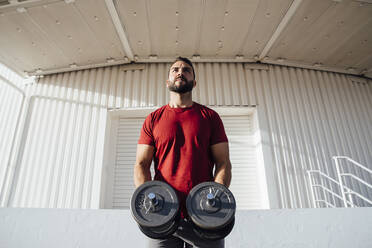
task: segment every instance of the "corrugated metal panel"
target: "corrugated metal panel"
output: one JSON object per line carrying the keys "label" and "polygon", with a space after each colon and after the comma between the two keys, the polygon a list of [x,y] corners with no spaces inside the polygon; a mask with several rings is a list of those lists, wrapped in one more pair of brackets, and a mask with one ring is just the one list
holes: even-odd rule
{"label": "corrugated metal panel", "polygon": [[[370,167],[372,163],[371,153],[372,127],[372,89],[371,80],[367,83],[354,83],[348,76],[334,73],[275,66],[270,66],[269,70],[247,69],[241,63],[197,63],[195,67],[197,74],[197,87],[194,92],[194,100],[206,105],[258,105],[258,111],[262,111],[260,122],[267,120],[264,124],[269,138],[266,142],[271,145],[274,174],[277,182],[269,182],[269,186],[278,189],[279,207],[309,207],[309,190],[305,174],[306,169],[319,169],[334,175],[334,170],[331,164],[331,155],[346,155]],[[17,191],[13,193],[12,206],[88,207],[96,206],[95,199],[99,185],[106,112],[107,108],[120,108],[158,106],[165,104],[169,100],[165,82],[169,64],[147,64],[144,70],[124,70],[126,66],[118,66],[47,76],[40,79],[39,83],[28,87],[29,94],[35,95],[30,111],[29,124],[23,135],[23,144],[17,166],[19,172],[16,176]],[[47,179],[46,175],[53,175],[53,179]]]}
{"label": "corrugated metal panel", "polygon": [[24,103],[25,95],[22,88],[23,79],[13,72],[1,64],[0,65],[0,135],[0,206],[5,206],[4,197],[7,186],[7,181],[9,173],[9,168],[11,164],[11,156],[15,146],[15,137],[18,129],[22,108]]}
{"label": "corrugated metal panel", "polygon": [[[352,83],[351,79],[344,75],[310,70],[271,66],[269,72],[261,71],[252,71],[258,95],[258,104],[264,105],[265,113],[268,122],[269,132],[271,136],[270,140],[274,156],[279,193],[280,207],[288,207],[293,208],[310,207],[308,183],[304,175],[307,169],[319,169],[335,177],[335,170],[331,160],[331,156],[338,155],[344,155],[349,156],[371,168],[372,161],[371,152],[372,146],[371,141],[372,137],[371,128],[372,119],[371,88],[371,83]],[[359,176],[364,176],[356,171]]]}
{"label": "corrugated metal panel", "polygon": [[102,85],[102,79],[107,81],[108,71],[103,69],[55,75],[49,77],[47,81],[42,81],[35,85],[29,87],[28,94],[32,95],[28,111],[27,126],[23,134],[23,141],[18,159],[14,188],[9,205],[20,207],[49,207],[78,208],[93,208],[98,207],[97,194],[99,194],[99,188],[102,159],[103,141],[106,118],[107,94],[100,92],[106,92],[108,83]]}
{"label": "corrugated metal panel", "polygon": [[[139,107],[160,106],[166,104],[169,100],[168,91],[165,85],[170,64],[153,63],[155,64],[147,64],[145,70],[125,70],[126,66],[114,67],[110,67],[106,69],[108,76],[106,80],[108,88],[102,93],[108,96],[107,108],[128,108]],[[202,102],[207,105],[215,105],[219,106],[230,105],[255,105],[254,98],[247,98],[246,94],[247,88],[246,75],[242,64],[216,63],[199,63],[195,65],[197,85],[194,91],[194,97],[195,101]]]}

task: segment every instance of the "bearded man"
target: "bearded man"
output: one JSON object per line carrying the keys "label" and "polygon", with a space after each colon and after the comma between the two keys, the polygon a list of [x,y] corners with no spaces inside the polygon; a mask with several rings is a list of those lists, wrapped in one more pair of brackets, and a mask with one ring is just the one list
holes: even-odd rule
{"label": "bearded man", "polygon": [[152,180],[150,170],[152,160],[154,160],[155,171],[154,180],[164,181],[173,187],[177,193],[180,203],[181,218],[180,227],[171,238],[160,240],[149,239],[149,247],[212,247],[216,248],[224,247],[224,239],[211,242],[207,242],[197,237],[193,232],[186,208],[186,198],[190,190],[199,183],[213,181],[229,187],[231,179],[231,166],[229,155],[228,141],[221,118],[215,111],[192,100],[192,91],[196,84],[194,67],[189,59],[179,56],[171,65],[166,85],[169,90],[170,100],[168,104],[152,112],[146,119],[143,125],[137,147],[136,163],[134,167],[134,180],[136,188],[147,181]]}

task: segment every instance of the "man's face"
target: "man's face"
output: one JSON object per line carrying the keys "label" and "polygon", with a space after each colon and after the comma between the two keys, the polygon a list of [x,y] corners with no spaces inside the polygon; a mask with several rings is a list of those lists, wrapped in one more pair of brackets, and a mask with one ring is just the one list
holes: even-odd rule
{"label": "man's face", "polygon": [[171,66],[169,74],[169,77],[167,81],[167,86],[169,90],[177,93],[185,93],[191,91],[195,85],[195,83],[193,71],[191,66],[186,63],[182,61],[177,61]]}

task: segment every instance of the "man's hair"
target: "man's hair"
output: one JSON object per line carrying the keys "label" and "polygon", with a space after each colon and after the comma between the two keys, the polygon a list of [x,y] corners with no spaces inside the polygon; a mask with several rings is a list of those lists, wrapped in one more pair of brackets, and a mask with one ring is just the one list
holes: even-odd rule
{"label": "man's hair", "polygon": [[194,78],[195,81],[195,73],[194,68],[192,63],[188,58],[179,56],[179,57],[176,58],[172,63],[168,73],[169,73],[171,68],[173,64],[179,61],[182,61],[191,66],[193,72]]}

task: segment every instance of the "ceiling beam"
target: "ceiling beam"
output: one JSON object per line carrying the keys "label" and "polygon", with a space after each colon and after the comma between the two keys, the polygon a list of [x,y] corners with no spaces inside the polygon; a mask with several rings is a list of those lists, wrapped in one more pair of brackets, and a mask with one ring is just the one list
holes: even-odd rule
{"label": "ceiling beam", "polygon": [[[128,64],[130,63],[129,59],[124,59],[120,60],[115,60],[111,61],[107,60],[106,62],[98,63],[94,64],[80,65],[73,64],[68,67],[64,67],[42,70],[38,70],[26,72],[28,76],[39,76],[52,74],[57,73],[69,72],[74,71],[104,67],[108,66]],[[213,58],[200,58],[198,59],[191,59],[192,62],[205,63],[238,63],[236,62],[243,63],[250,63],[255,62],[255,60],[249,59],[243,59],[223,58],[219,59]],[[144,59],[140,59],[140,58],[135,61],[137,63],[170,63],[174,61],[174,57],[170,57],[166,58],[150,59],[152,58]]]}
{"label": "ceiling beam", "polygon": [[317,64],[312,64],[300,61],[293,61],[295,60],[289,61],[287,60],[279,62],[276,60],[268,58],[266,58],[261,61],[264,64],[269,64],[285,66],[299,68],[321,71],[322,71],[339,73],[358,76],[362,76],[369,77],[367,75],[369,71],[351,70],[333,66],[321,65],[322,64],[315,65]]}
{"label": "ceiling beam", "polygon": [[18,1],[10,1],[10,3],[5,5],[0,6],[0,12],[3,13],[15,11],[21,11],[21,8],[28,8],[51,4],[56,2],[60,2],[63,0],[29,0],[27,1],[20,2]]}
{"label": "ceiling beam", "polygon": [[294,0],[291,5],[287,12],[283,18],[275,31],[266,45],[259,56],[259,60],[261,60],[266,57],[266,56],[280,35],[286,27],[291,18],[293,17],[296,11],[302,2],[304,0]]}
{"label": "ceiling beam", "polygon": [[125,52],[127,56],[130,61],[134,61],[134,56],[131,48],[129,42],[125,29],[121,21],[115,6],[114,2],[113,1],[115,0],[105,0],[106,5],[110,14],[112,21],[118,34],[122,45]]}
{"label": "ceiling beam", "polygon": [[[291,67],[307,69],[322,71],[333,72],[351,75],[360,76],[372,79],[372,68],[361,72],[357,70],[352,71],[336,67],[327,66],[321,65],[317,66],[303,62],[293,61],[285,61],[279,62],[275,60],[269,58],[265,58],[261,63],[255,64],[256,60],[248,59],[219,58],[218,58],[191,58],[192,63],[244,63],[246,67],[251,69],[266,68],[269,64],[276,65],[287,66]],[[51,74],[75,71],[96,68],[104,67],[108,66],[129,64],[131,62],[128,60],[116,60],[114,61],[109,61],[101,63],[85,65],[78,65],[67,67],[36,71],[31,72],[27,72],[27,76],[42,76]],[[136,63],[152,64],[150,63],[170,63],[174,61],[174,58],[168,57],[169,58],[147,59],[139,58]],[[252,62],[255,66],[255,68],[252,68]]]}
{"label": "ceiling beam", "polygon": [[130,61],[125,59],[121,60],[115,60],[111,62],[106,62],[93,64],[81,65],[72,64],[68,67],[52,68],[54,69],[39,70],[28,72],[27,73],[28,76],[39,76],[52,74],[59,73],[69,72],[83,70],[96,68],[105,67],[109,66],[126,64],[130,63]]}

